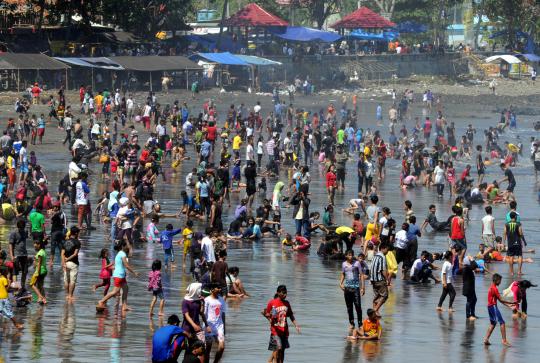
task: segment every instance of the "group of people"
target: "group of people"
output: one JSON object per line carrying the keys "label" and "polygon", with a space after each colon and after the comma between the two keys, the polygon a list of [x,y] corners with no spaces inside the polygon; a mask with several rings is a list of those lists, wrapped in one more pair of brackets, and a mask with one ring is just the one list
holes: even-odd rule
{"label": "group of people", "polygon": [[[163,253],[154,250],[152,269],[148,272],[149,316],[159,301],[159,316],[166,314],[162,274],[174,272],[177,248],[182,252],[182,271],[192,275],[182,306],[181,316],[171,314],[166,325],[155,332],[153,340],[153,362],[174,362],[184,350],[184,362],[209,362],[212,349],[214,362],[220,362],[225,350],[227,300],[249,298],[236,266],[229,267],[227,248],[229,241],[280,241],[295,253],[307,253],[316,239],[321,241],[317,253],[324,259],[343,260],[339,285],[344,292],[351,340],[377,340],[383,338],[382,310],[401,268],[401,279],[416,284],[433,281],[443,286],[437,310],[449,295],[449,312],[453,312],[455,278],[463,278],[463,294],[467,299],[466,318],[475,321],[475,274],[489,271],[489,264],[505,259],[514,278],[514,262],[518,263],[517,278],[503,298],[497,289],[502,277],[494,273],[488,299],[490,325],[484,341],[486,345],[496,323],[501,324],[503,343],[507,345],[503,319],[496,302],[511,306],[516,317],[527,317],[526,290],[535,285],[521,278],[523,258],[525,239],[515,197],[516,180],[511,169],[521,151],[513,143],[498,151],[497,140],[504,128],[486,130],[486,146],[473,147],[476,130],[469,124],[458,152],[455,125],[447,122],[440,107],[436,118],[434,146],[430,148],[432,125],[429,116],[410,131],[406,127],[414,92],[407,91],[399,105],[390,106],[388,142],[383,139],[381,130],[359,127],[358,99],[343,97],[339,109],[333,103],[315,112],[285,104],[276,93],[273,109],[264,111],[259,101],[252,107],[231,104],[223,115],[213,100],[205,101],[200,112],[180,101],[162,107],[152,91],[141,106],[136,106],[132,96],[110,91],[94,92],[90,87],[80,86],[80,111],[73,110],[66,102],[62,89],[51,101],[50,121],[55,117],[66,134],[70,162],[56,194],[49,191],[49,182],[33,151],[27,151],[30,137],[24,126],[33,118],[22,112],[17,123],[10,119],[0,140],[3,156],[0,165],[2,209],[2,220],[16,225],[9,239],[9,255],[4,252],[1,259],[0,312],[20,327],[11,309],[7,290],[14,290],[17,303],[30,301],[27,288],[28,265],[34,263],[34,271],[29,282],[37,303],[48,304],[44,282],[50,265],[62,264],[67,301],[73,300],[79,273],[93,274],[101,281],[92,288],[103,288],[103,297],[95,304],[98,312],[106,311],[108,301],[115,298],[122,314],[129,313],[127,275],[140,276],[133,263],[135,244],[161,243]],[[386,182],[386,159],[401,160],[399,183],[402,188],[425,188],[443,199],[446,183],[454,200],[451,216],[445,221],[437,221],[435,205],[430,206],[427,219],[420,226],[410,200],[404,201],[404,222],[399,225],[388,207],[381,208],[379,186]],[[287,286],[281,285],[261,313],[270,324],[270,362],[283,363],[289,343],[288,318],[301,331],[287,298]],[[97,214],[101,228],[107,228],[110,247],[101,249],[99,271],[79,270],[80,236],[95,229],[92,216]],[[195,166],[183,175],[182,202],[175,213],[164,213],[155,196],[160,183],[167,183],[166,170],[178,171],[189,159]],[[476,202],[486,204],[479,253],[471,253],[467,241],[468,212]],[[448,250],[443,253],[431,253],[421,247],[421,238],[429,225],[434,233],[448,234]],[[343,209],[350,223],[334,224],[334,214],[350,176],[357,176],[357,193]],[[312,174],[321,174],[328,198],[322,217],[312,202],[313,183],[316,179]],[[510,203],[501,239],[496,234],[492,209]],[[483,181],[488,166],[495,158],[504,173],[503,179],[488,184]],[[368,280],[373,288],[373,305],[363,320],[361,302]],[[478,180],[471,179],[469,164],[459,175],[453,164],[467,162],[475,152]],[[295,231],[287,233],[282,217],[291,209]],[[89,181],[106,185],[103,195],[92,195]],[[100,178],[90,174],[91,166],[101,164]],[[374,119],[382,123],[382,104],[378,105]],[[31,240],[37,255],[29,257],[27,245]],[[71,208],[76,221],[70,225],[66,212]],[[537,167],[538,145],[534,142],[533,158]],[[497,188],[506,182],[508,188],[503,193]],[[50,219],[50,232],[45,229],[45,221]],[[434,276],[433,270],[441,270],[440,278]],[[430,91],[425,103],[434,99]]]}

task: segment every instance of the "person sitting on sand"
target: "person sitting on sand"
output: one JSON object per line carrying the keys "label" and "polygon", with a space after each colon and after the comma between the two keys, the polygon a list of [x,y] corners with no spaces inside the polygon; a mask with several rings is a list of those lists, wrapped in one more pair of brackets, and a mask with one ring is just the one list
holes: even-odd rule
{"label": "person sitting on sand", "polygon": [[348,336],[348,339],[355,340],[357,339],[362,340],[380,340],[382,335],[382,328],[378,317],[374,309],[368,309],[367,312],[368,318],[364,320],[361,327],[355,329],[352,336]]}
{"label": "person sitting on sand", "polygon": [[226,279],[228,287],[228,297],[232,297],[239,298],[248,297],[250,296],[245,289],[242,282],[238,276],[239,274],[239,268],[235,266],[228,268],[228,274],[226,275]]}

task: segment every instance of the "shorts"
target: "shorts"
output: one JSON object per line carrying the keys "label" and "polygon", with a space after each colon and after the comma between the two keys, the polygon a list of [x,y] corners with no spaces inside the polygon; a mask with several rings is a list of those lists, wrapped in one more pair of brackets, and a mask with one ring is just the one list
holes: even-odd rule
{"label": "shorts", "polygon": [[509,244],[507,251],[507,256],[510,257],[521,257],[523,253],[521,244],[516,245],[514,244],[510,245]]}
{"label": "shorts", "polygon": [[82,219],[86,213],[88,206],[86,205],[78,205],[78,218]]}
{"label": "shorts", "polygon": [[385,281],[372,281],[372,284],[374,292],[374,300],[383,299],[387,300],[389,294],[388,289],[387,282]]}
{"label": "shorts", "polygon": [[534,167],[536,171],[540,171],[540,161],[534,161]]}
{"label": "shorts", "polygon": [[7,299],[0,299],[0,316],[3,316],[8,319],[12,319],[14,316],[12,309],[12,306],[10,301],[6,298]]}
{"label": "shorts", "polygon": [[79,270],[79,266],[73,262],[72,261],[68,261],[65,265],[66,267],[64,271],[64,283],[67,284],[76,284]]}
{"label": "shorts", "polygon": [[464,239],[451,239],[451,247],[459,246],[462,250],[466,250],[467,249],[467,245]]}
{"label": "shorts", "polygon": [[345,181],[345,177],[346,173],[345,174],[345,169],[337,169],[336,172],[337,180],[340,181],[344,182]]}
{"label": "shorts", "polygon": [[495,241],[495,236],[491,234],[487,235],[482,235],[482,241],[486,246],[490,247],[494,247]]}
{"label": "shorts", "polygon": [[31,232],[32,237],[33,241],[43,241],[44,237],[44,232]]}
{"label": "shorts", "polygon": [[18,256],[15,258],[14,265],[14,275],[18,275],[20,271],[24,274],[28,274],[28,257],[26,256]]}
{"label": "shorts", "polygon": [[211,329],[211,333],[206,333],[206,340],[209,341],[215,340],[219,342],[223,342],[225,341],[224,332],[224,325],[222,324],[213,324],[209,323],[208,325]]}
{"label": "shorts", "polygon": [[163,293],[163,289],[159,288],[161,289],[153,290],[152,292],[153,296],[159,298],[161,300],[165,299],[164,298]]}
{"label": "shorts", "polygon": [[38,136],[44,136],[45,130],[45,128],[38,128]]}
{"label": "shorts", "polygon": [[508,185],[506,190],[511,193],[513,193],[514,189],[516,185],[515,183],[512,183]]}
{"label": "shorts", "polygon": [[290,348],[290,343],[289,345],[288,337],[285,336],[271,335],[269,341],[268,350],[273,351],[282,350]]}
{"label": "shorts", "polygon": [[126,278],[123,278],[113,277],[114,285],[114,287],[122,287],[127,284],[127,282]]}
{"label": "shorts", "polygon": [[28,168],[28,163],[22,163],[20,167],[20,172],[23,173],[28,173],[29,169]]}
{"label": "shorts", "polygon": [[498,321],[499,325],[505,324],[505,322],[499,310],[497,305],[491,305],[493,306],[488,306],[488,309],[489,317],[491,325],[496,325]]}
{"label": "shorts", "polygon": [[184,256],[186,256],[190,250],[191,244],[191,240],[184,240],[183,247],[183,252]]}

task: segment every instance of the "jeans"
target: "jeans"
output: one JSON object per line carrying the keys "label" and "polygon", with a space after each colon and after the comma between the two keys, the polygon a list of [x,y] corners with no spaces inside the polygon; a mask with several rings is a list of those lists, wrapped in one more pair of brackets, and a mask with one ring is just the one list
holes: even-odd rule
{"label": "jeans", "polygon": [[360,176],[359,174],[358,179],[358,193],[361,193],[362,192],[362,188],[364,183],[364,176]]}
{"label": "jeans", "polygon": [[370,192],[370,189],[372,185],[373,177],[371,176],[366,176],[365,185],[365,193],[367,196]]}
{"label": "jeans", "polygon": [[466,296],[467,301],[466,302],[466,316],[467,318],[471,317],[475,317],[475,308],[477,300],[476,294],[473,290],[473,292],[467,295]]}
{"label": "jeans", "polygon": [[441,184],[436,184],[437,192],[437,193],[439,196],[443,196],[444,187],[444,183],[439,183]]}
{"label": "jeans", "polygon": [[439,301],[438,307],[442,307],[442,305],[448,294],[450,297],[449,304],[449,308],[452,308],[454,299],[455,299],[456,293],[454,288],[452,284],[451,283],[447,283],[445,289],[443,286],[443,290]]}
{"label": "jeans", "polygon": [[360,288],[351,288],[345,287],[344,292],[344,296],[347,309],[348,317],[350,325],[353,326],[355,325],[353,306],[356,311],[358,324],[359,328],[362,324],[362,313],[360,292]]}
{"label": "jeans", "polygon": [[172,247],[167,249],[164,249],[164,265],[167,266],[169,265],[169,260],[172,262],[170,263],[174,262],[174,252]]}
{"label": "jeans", "polygon": [[303,237],[310,238],[309,221],[310,220],[301,220],[295,219],[296,234],[302,235],[302,228],[304,231]]}

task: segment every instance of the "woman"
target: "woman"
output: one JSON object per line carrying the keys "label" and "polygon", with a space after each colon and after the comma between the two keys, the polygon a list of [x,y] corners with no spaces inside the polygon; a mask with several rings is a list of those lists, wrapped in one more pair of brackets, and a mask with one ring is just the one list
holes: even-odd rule
{"label": "woman", "polygon": [[451,196],[455,193],[455,189],[456,173],[455,169],[453,166],[453,162],[449,161],[448,164],[446,172],[446,177],[450,191],[450,196]]}
{"label": "woman", "polygon": [[328,196],[328,202],[330,205],[334,205],[335,189],[336,191],[337,183],[337,177],[335,173],[335,168],[333,164],[329,166],[326,176],[326,184]]}
{"label": "woman", "polygon": [[35,240],[34,245],[35,251],[37,252],[34,259],[34,263],[35,271],[31,279],[30,285],[31,285],[33,290],[36,294],[38,298],[38,303],[43,304],[47,303],[45,296],[44,284],[44,280],[48,272],[46,260],[47,260],[47,254],[45,248],[47,241],[41,241]]}
{"label": "woman", "polygon": [[450,296],[448,312],[450,313],[454,311],[453,304],[456,294],[453,284],[452,262],[453,255],[451,251],[446,251],[444,255],[444,262],[441,269],[441,280],[443,288],[441,296],[437,307],[437,311],[443,312],[442,305],[448,294]]}
{"label": "woman", "polygon": [[445,172],[444,165],[442,160],[439,160],[437,165],[434,170],[434,184],[436,185],[438,197],[441,198],[443,197],[444,188],[445,180]]}
{"label": "woman", "polygon": [[342,264],[342,272],[340,280],[340,287],[344,292],[344,297],[347,309],[348,317],[350,326],[349,327],[349,335],[351,335],[355,328],[353,305],[357,315],[358,326],[362,326],[361,296],[363,296],[365,292],[364,276],[361,270],[360,262],[354,259],[354,254],[352,250],[347,250],[345,256],[346,260]]}
{"label": "woman", "polygon": [[182,329],[190,335],[189,340],[193,341],[200,340],[204,340],[205,331],[203,329],[200,322],[201,318],[207,327],[204,311],[204,300],[201,294],[202,284],[197,282],[191,284],[187,287],[182,306],[182,312],[183,316]]}

